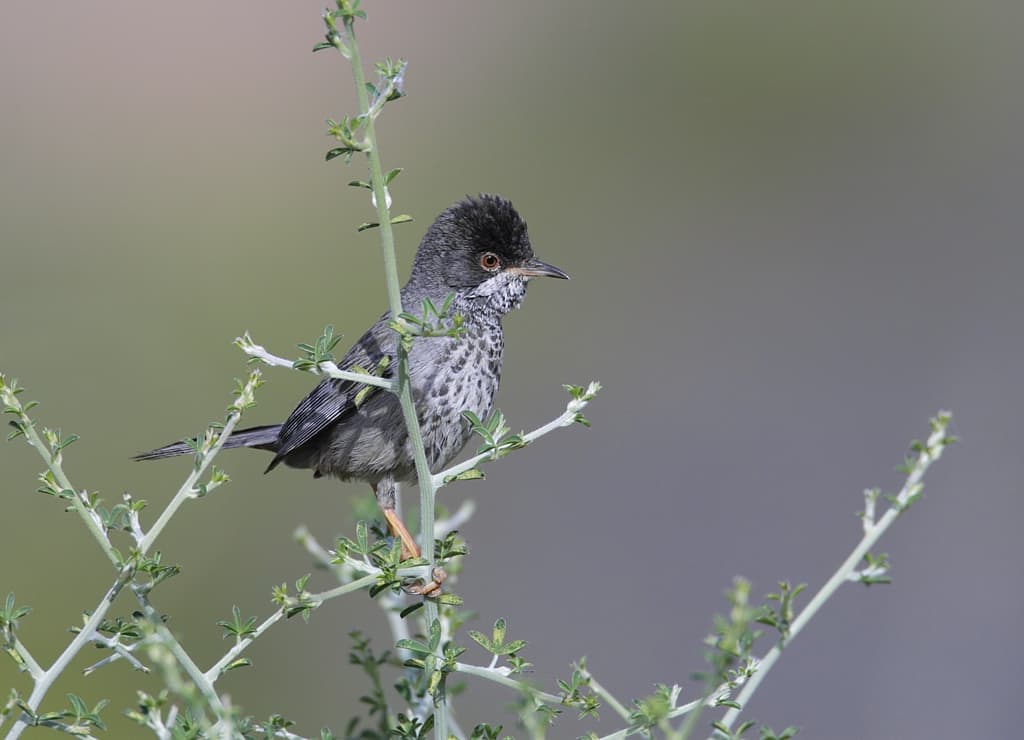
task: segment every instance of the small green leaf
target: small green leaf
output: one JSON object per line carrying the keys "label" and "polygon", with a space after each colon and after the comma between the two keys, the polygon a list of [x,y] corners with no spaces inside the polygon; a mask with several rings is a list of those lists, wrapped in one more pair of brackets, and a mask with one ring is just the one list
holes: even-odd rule
{"label": "small green leaf", "polygon": [[400,612],[400,618],[404,619],[405,618],[419,610],[425,606],[425,602],[420,601],[413,604],[407,607]]}
{"label": "small green leaf", "polygon": [[486,650],[493,653],[495,650],[495,646],[489,637],[478,631],[474,630],[470,630],[468,633],[469,637]]}
{"label": "small green leaf", "polygon": [[431,655],[433,652],[431,648],[426,644],[418,640],[405,638],[400,640],[396,643],[396,647],[406,650],[415,654],[424,655]]}
{"label": "small green leaf", "polygon": [[505,655],[517,653],[523,649],[527,644],[525,640],[514,640],[508,643],[507,643],[502,646],[501,654]]}
{"label": "small green leaf", "polygon": [[368,536],[368,531],[367,524],[364,520],[357,523],[356,536],[359,553],[365,555],[369,553]]}
{"label": "small green leaf", "polygon": [[330,48],[333,48],[334,44],[327,42],[320,42],[315,45],[312,50],[315,54],[315,52]]}
{"label": "small green leaf", "polygon": [[439,619],[436,619],[431,622],[429,629],[429,644],[432,652],[436,651],[440,643],[441,635],[441,624]]}
{"label": "small green leaf", "polygon": [[452,476],[448,476],[445,480],[446,483],[457,481],[475,480],[480,479],[485,479],[485,474],[480,470],[476,468],[471,469]]}
{"label": "small green leaf", "polygon": [[88,708],[83,700],[77,695],[69,692],[66,696],[71,705],[74,712],[80,717],[88,713]]}
{"label": "small green leaf", "polygon": [[362,406],[366,399],[368,397],[378,389],[376,387],[367,385],[359,390],[354,397],[353,402],[354,407],[358,409]]}
{"label": "small green leaf", "polygon": [[504,643],[507,625],[505,618],[498,618],[495,622],[492,632],[492,639],[495,644],[500,644]]}

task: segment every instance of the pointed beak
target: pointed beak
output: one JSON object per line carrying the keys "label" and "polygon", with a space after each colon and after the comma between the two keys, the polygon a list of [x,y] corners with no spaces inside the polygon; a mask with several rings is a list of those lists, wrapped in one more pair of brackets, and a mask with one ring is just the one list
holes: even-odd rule
{"label": "pointed beak", "polygon": [[521,265],[508,268],[508,271],[525,277],[553,277],[567,280],[571,278],[563,270],[534,258]]}

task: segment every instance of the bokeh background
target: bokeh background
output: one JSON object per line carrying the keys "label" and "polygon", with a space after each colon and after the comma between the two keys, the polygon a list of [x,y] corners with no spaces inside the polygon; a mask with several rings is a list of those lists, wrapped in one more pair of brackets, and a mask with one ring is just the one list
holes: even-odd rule
{"label": "bokeh background", "polygon": [[[379,127],[385,166],[407,169],[395,184],[396,209],[418,220],[398,229],[403,275],[426,224],[464,193],[501,192],[528,218],[538,255],[572,273],[571,283],[535,283],[523,310],[507,319],[507,367],[499,403],[516,427],[534,428],[564,407],[563,383],[599,379],[607,388],[591,407],[592,429],[568,429],[488,469],[488,480],[444,490],[447,505],[474,498],[479,512],[464,530],[473,552],[458,590],[480,615],[477,629],[504,615],[548,688],[583,654],[604,684],[625,700],[702,669],[702,643],[730,579],[741,573],[764,595],[782,578],[819,587],[858,539],[863,487],[897,488],[902,455],[938,408],[952,408],[960,441],[928,477],[925,497],[882,543],[893,559],[894,586],[844,589],[791,648],[749,708],[749,716],[777,727],[798,724],[809,739],[1012,737],[1019,733],[1022,524],[1022,245],[1024,5],[993,2],[655,2],[366,3],[365,57],[407,56],[409,97],[387,109]],[[325,162],[324,119],[354,111],[349,70],[333,54],[308,52],[321,35],[320,3],[94,2],[84,5],[7,1],[0,11],[0,367],[28,385],[42,421],[82,435],[66,463],[73,480],[114,500],[126,489],[160,508],[189,469],[188,461],[132,464],[130,454],[196,432],[221,415],[245,361],[230,341],[245,329],[281,355],[331,322],[351,339],[385,307],[377,236],[353,231],[372,215],[365,194],[344,186],[364,170]],[[256,452],[221,457],[234,483],[178,514],[159,548],[185,571],[155,596],[202,665],[227,649],[215,624],[237,603],[246,614],[268,615],[270,587],[311,570],[291,536],[294,526],[308,523],[324,543],[352,530],[351,503],[369,492],[284,470],[265,477]],[[33,491],[40,461],[21,443],[1,447],[0,588],[35,606],[22,637],[46,663],[110,581],[104,559],[78,520]],[[372,602],[357,595],[274,629],[250,652],[256,665],[223,680],[234,701],[258,717],[281,711],[311,735],[323,724],[342,729],[365,685],[347,659],[349,629],[387,638]],[[118,712],[145,680],[119,663],[89,679],[71,676],[46,701],[54,709],[65,691],[111,698],[110,737],[141,736]],[[313,381],[299,374],[271,368],[250,423],[280,421]],[[475,681],[458,703],[462,724],[509,719],[509,693]],[[618,729],[609,710],[597,726],[563,718],[551,737]],[[8,662],[0,664],[0,687],[28,686]]]}

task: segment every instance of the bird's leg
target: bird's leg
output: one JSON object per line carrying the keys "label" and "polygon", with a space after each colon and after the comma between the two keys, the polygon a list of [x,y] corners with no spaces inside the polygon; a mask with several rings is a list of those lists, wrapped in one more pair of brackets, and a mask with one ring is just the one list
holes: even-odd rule
{"label": "bird's leg", "polygon": [[400,539],[402,544],[402,559],[408,559],[419,558],[421,554],[421,550],[395,510],[391,509],[384,509],[383,513],[392,534]]}
{"label": "bird's leg", "polygon": [[[412,559],[421,557],[421,549],[396,511],[396,499],[394,483],[387,481],[381,481],[374,489],[375,496],[393,536],[398,537],[402,544],[402,560]],[[438,567],[433,569],[431,582],[423,585],[416,585],[405,589],[411,593],[422,595],[428,597],[434,597],[440,594],[441,585],[447,576],[443,569]]]}

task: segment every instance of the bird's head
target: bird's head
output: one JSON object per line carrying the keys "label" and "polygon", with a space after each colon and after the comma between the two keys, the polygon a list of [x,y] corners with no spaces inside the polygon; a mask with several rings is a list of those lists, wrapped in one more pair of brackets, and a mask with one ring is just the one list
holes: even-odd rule
{"label": "bird's head", "polygon": [[445,210],[428,229],[417,251],[408,286],[420,293],[440,297],[452,292],[466,299],[477,301],[498,312],[505,313],[518,306],[524,297],[529,278],[545,276],[568,279],[568,275],[558,268],[540,261],[534,255],[525,223],[509,201],[499,196],[485,194],[475,198],[469,197]]}

